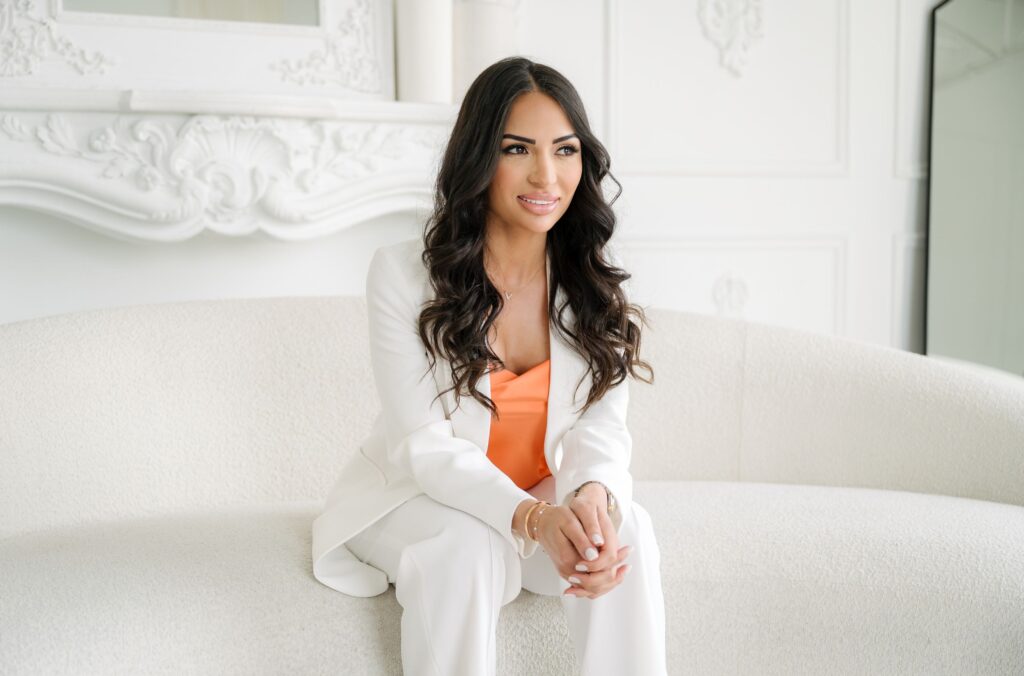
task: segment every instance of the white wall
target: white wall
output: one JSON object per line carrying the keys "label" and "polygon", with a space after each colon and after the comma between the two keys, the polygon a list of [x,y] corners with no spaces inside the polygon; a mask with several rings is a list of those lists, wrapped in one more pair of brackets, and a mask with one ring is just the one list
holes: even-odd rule
{"label": "white wall", "polygon": [[9,207],[0,208],[0,323],[84,310],[149,303],[239,297],[327,295],[361,293],[371,254],[381,244],[417,236],[422,231],[409,214],[396,214],[371,220],[333,235],[311,240],[285,242],[260,234],[234,239],[206,231],[189,240],[171,244],[115,240],[45,214]]}
{"label": "white wall", "polygon": [[[733,38],[699,17],[708,3],[695,0],[522,0],[515,30],[519,53],[558,68],[573,81],[583,96],[591,122],[613,154],[612,170],[625,189],[615,208],[620,217],[620,245],[634,277],[634,295],[640,303],[741,317],[841,335],[908,349],[920,349],[924,228],[926,36],[931,0],[789,0],[783,3],[749,3],[761,9],[738,24],[753,29],[741,51],[719,50]],[[302,243],[276,241],[264,236],[227,237],[207,232],[181,244],[120,242],[50,217],[0,206],[0,322],[86,308],[168,300],[271,295],[360,293],[369,253],[380,244],[419,235],[422,226],[414,214],[399,215]]]}

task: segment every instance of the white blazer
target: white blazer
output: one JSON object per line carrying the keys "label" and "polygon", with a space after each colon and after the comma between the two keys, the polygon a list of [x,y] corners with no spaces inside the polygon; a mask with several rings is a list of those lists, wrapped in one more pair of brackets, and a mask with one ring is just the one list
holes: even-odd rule
{"label": "white blazer", "polygon": [[[488,409],[467,395],[456,410],[452,391],[432,402],[439,392],[452,385],[449,361],[439,356],[430,375],[427,352],[418,335],[417,322],[423,304],[433,296],[427,270],[421,259],[422,240],[413,239],[377,249],[367,272],[366,291],[372,371],[382,407],[371,432],[342,470],[312,526],[313,574],[321,583],[349,595],[366,597],[387,591],[388,581],[384,572],[361,562],[343,544],[405,501],[424,492],[437,501],[476,516],[504,536],[524,559],[534,554],[538,543],[521,538],[511,530],[512,517],[521,500],[533,498],[486,457],[491,419]],[[617,530],[632,502],[633,481],[629,471],[632,441],[626,426],[629,378],[612,388],[582,416],[575,412],[585,401],[592,383],[588,373],[574,401],[573,390],[586,371],[585,361],[550,327],[550,379],[544,452],[555,482],[555,502],[568,505],[576,488],[590,479],[604,483],[614,495],[620,507],[610,515]],[[490,376],[485,374],[477,383],[478,390],[490,397]],[[576,318],[568,307],[564,316],[571,327]],[[560,288],[556,308],[565,300],[565,291]],[[550,260],[546,265],[550,289]]]}

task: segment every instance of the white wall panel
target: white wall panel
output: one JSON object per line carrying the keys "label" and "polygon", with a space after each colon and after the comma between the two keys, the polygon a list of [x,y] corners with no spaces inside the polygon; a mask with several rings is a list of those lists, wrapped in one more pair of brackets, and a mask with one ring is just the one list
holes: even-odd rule
{"label": "white wall panel", "polygon": [[832,239],[804,240],[767,239],[677,240],[644,239],[621,241],[620,248],[627,269],[635,272],[632,288],[633,301],[642,304],[785,325],[810,331],[834,334],[843,334],[846,263],[846,244],[842,237]]}
{"label": "white wall panel", "polygon": [[[632,174],[663,173],[694,175],[767,175],[774,174],[831,175],[845,173],[848,70],[847,5],[845,0],[793,0],[783,3],[715,3],[698,1],[638,0],[627,3],[612,0],[615,18],[610,27],[610,60],[614,105],[611,130],[622,169]],[[711,33],[716,10],[743,7],[721,28]],[[740,58],[730,58],[723,45],[745,41],[750,42]]]}

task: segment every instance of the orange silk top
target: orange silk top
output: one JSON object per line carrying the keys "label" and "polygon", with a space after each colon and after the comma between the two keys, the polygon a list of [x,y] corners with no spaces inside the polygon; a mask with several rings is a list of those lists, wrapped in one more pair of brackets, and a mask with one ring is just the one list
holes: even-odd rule
{"label": "orange silk top", "polygon": [[544,445],[547,422],[547,406],[550,372],[550,358],[521,374],[517,375],[506,369],[490,372],[491,397],[500,415],[500,420],[492,416],[487,453],[487,457],[519,486],[525,490],[551,474],[544,456]]}

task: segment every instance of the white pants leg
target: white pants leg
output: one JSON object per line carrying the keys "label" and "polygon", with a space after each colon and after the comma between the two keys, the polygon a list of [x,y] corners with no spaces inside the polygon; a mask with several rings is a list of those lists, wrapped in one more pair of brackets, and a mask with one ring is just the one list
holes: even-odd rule
{"label": "white pants leg", "polygon": [[[649,514],[634,502],[618,533],[621,546],[630,543],[635,548],[627,560],[632,566],[621,585],[595,600],[561,595],[570,584],[561,577],[541,547],[528,559],[520,559],[512,545],[483,521],[420,494],[397,508],[346,543],[350,551],[361,560],[387,573],[403,609],[401,647],[403,671],[406,675],[496,674],[496,629],[500,608],[515,599],[523,587],[537,594],[561,596],[576,655],[585,676],[629,674],[639,676],[666,674],[664,605],[659,567],[660,557]],[[537,497],[553,502],[553,480],[549,477],[529,491]]]}
{"label": "white pants leg", "polygon": [[[641,676],[662,676],[667,674],[665,613],[660,571],[660,552],[649,513],[635,500],[625,516],[618,532],[619,547],[630,545],[634,548],[626,560],[631,566],[622,582],[609,592],[593,600],[561,594],[571,584],[560,576],[553,563],[541,547],[529,559],[521,559],[523,587],[535,593],[560,596],[578,662],[584,676],[608,676],[626,674]],[[529,491],[538,498],[554,503],[554,484],[552,476],[547,478]]]}
{"label": "white pants leg", "polygon": [[403,673],[408,676],[427,674],[438,676],[496,674],[496,627],[500,608],[513,600],[521,590],[519,558],[511,544],[486,523],[464,512],[439,503],[423,493],[395,509],[346,543],[350,551],[361,560],[387,573],[389,582],[395,583],[396,597],[403,610],[401,622],[401,649]]}

